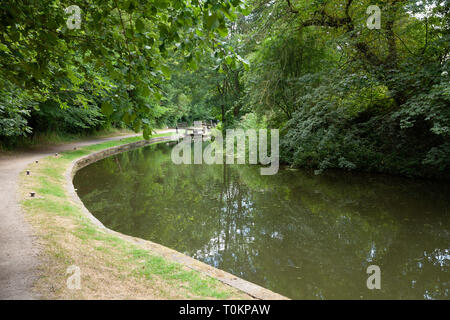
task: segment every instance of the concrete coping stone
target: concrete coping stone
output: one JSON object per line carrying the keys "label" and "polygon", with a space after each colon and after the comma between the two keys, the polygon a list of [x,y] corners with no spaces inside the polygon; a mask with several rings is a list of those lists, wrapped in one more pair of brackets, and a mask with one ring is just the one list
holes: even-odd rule
{"label": "concrete coping stone", "polygon": [[67,190],[73,201],[80,206],[84,214],[100,229],[105,232],[116,235],[126,241],[136,244],[149,251],[160,255],[173,262],[179,263],[186,267],[218,280],[254,298],[264,300],[288,300],[288,298],[258,285],[216,268],[186,255],[157,243],[147,240],[126,235],[107,228],[86,208],[81,200],[78,196],[73,184],[73,178],[77,171],[95,162],[116,154],[164,141],[175,141],[179,139],[179,135],[171,135],[173,136],[158,137],[147,140],[143,140],[109,148],[94,152],[86,156],[73,160],[65,174],[67,185]]}

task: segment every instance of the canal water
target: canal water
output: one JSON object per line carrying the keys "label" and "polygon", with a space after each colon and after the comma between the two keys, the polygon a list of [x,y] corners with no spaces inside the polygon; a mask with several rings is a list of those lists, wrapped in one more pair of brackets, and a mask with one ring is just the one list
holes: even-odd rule
{"label": "canal water", "polygon": [[[134,150],[99,161],[79,171],[74,178],[74,184],[85,206],[108,228],[127,234],[159,243],[293,299],[448,299],[450,286],[450,183],[417,180],[381,175],[355,174],[336,172],[319,175],[303,170],[281,169],[275,176],[261,176],[258,166],[234,165],[174,165],[170,156],[172,146],[164,143]],[[379,265],[381,273],[381,290],[367,288],[367,268],[371,265]]]}

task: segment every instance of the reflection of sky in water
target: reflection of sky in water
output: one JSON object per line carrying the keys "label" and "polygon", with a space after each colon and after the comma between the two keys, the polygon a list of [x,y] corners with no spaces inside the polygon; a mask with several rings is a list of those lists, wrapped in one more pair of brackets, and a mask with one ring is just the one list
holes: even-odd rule
{"label": "reflection of sky in water", "polygon": [[372,243],[369,254],[368,255],[367,261],[370,262],[372,262],[375,257],[376,251],[375,243]]}
{"label": "reflection of sky in water", "polygon": [[442,267],[447,266],[448,268],[450,259],[449,249],[445,249],[443,250],[439,249],[435,249],[433,253],[429,254],[426,253],[428,252],[424,252],[424,256],[427,257],[428,261],[429,261],[435,265],[438,265]]}
{"label": "reflection of sky in water", "polygon": [[[449,281],[448,281],[450,229],[448,186],[382,176],[360,175],[343,173],[317,176],[303,171],[280,171],[278,175],[261,177],[258,168],[239,166],[175,166],[170,162],[170,149],[162,146],[130,152],[100,161],[79,171],[74,182],[84,203],[107,227],[128,234],[157,242],[192,256],[204,262],[261,285],[292,298],[306,299],[364,299],[369,298],[418,299],[448,299]],[[367,267],[373,264],[381,267],[382,287],[380,291],[366,289]]]}

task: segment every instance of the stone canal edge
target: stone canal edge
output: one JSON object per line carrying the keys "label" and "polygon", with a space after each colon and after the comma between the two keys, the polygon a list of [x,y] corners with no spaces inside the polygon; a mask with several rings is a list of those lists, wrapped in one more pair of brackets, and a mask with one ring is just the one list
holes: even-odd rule
{"label": "stone canal edge", "polygon": [[175,135],[173,136],[158,137],[148,140],[143,140],[109,148],[95,152],[72,161],[65,174],[67,183],[66,188],[73,201],[80,206],[84,214],[99,228],[108,233],[113,234],[125,240],[138,245],[144,249],[160,255],[173,262],[179,263],[202,274],[216,279],[257,299],[266,300],[286,300],[287,298],[270,290],[240,278],[229,273],[206,264],[179,252],[154,242],[126,235],[107,228],[96,218],[92,214],[85,206],[77,194],[73,184],[73,178],[78,170],[102,159],[130,150],[165,141],[169,142],[179,138]]}

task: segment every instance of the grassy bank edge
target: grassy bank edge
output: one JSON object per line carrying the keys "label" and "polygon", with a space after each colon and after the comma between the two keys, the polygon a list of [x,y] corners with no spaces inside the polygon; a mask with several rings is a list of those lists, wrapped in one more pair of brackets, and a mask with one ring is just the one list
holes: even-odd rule
{"label": "grassy bank edge", "polygon": [[[22,205],[38,237],[39,245],[43,248],[40,276],[35,285],[36,293],[43,298],[54,299],[224,299],[250,298],[244,294],[216,280],[189,269],[180,264],[167,261],[166,259],[125,240],[105,232],[96,226],[85,216],[80,207],[71,200],[66,190],[64,173],[74,160],[94,152],[108,148],[142,140],[142,137],[132,137],[84,147],[45,158],[27,168],[32,172],[29,177],[23,171],[20,178]],[[74,265],[80,268],[82,281],[80,290],[69,290],[66,284],[70,274],[66,274],[67,268]],[[36,198],[29,198],[29,191],[36,191]],[[169,135],[165,133],[152,136],[153,137]]]}
{"label": "grassy bank edge", "polygon": [[0,153],[7,154],[13,154],[14,152],[31,149],[40,148],[47,145],[55,145],[81,141],[94,138],[105,138],[123,135],[131,135],[136,133],[129,129],[107,128],[109,129],[104,129],[87,133],[77,133],[79,134],[60,132],[43,132],[33,135],[20,137],[14,142],[8,144],[0,138]]}

